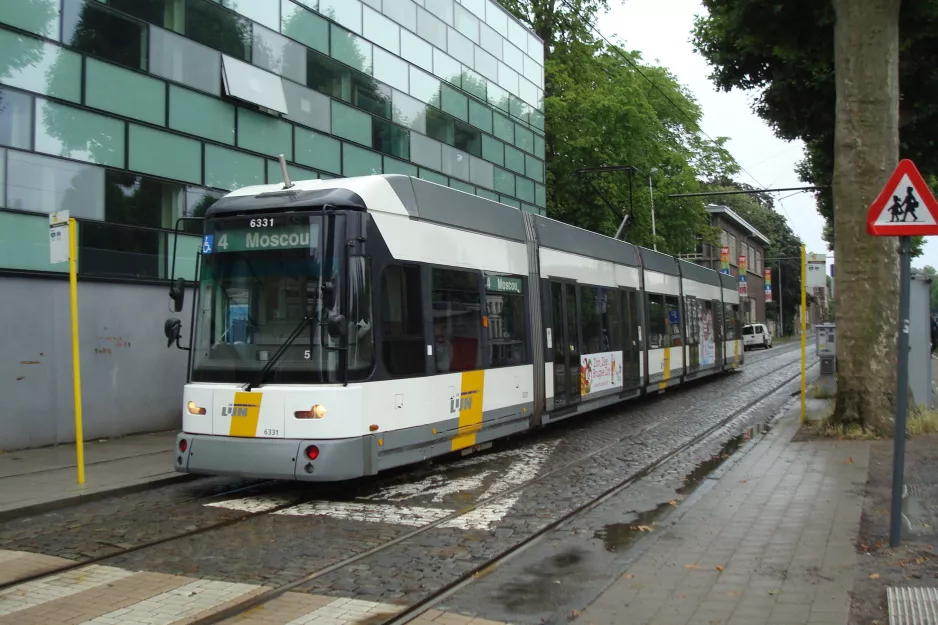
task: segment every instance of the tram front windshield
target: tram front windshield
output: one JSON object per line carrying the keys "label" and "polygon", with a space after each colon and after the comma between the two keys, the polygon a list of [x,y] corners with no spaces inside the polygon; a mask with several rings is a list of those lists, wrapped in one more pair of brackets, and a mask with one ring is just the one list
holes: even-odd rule
{"label": "tram front windshield", "polygon": [[[332,283],[334,290],[333,306],[324,312],[339,312],[342,291],[339,273],[341,249],[334,217],[294,214],[209,220],[206,224],[200,273],[200,288],[197,306],[192,381],[241,383],[254,380],[279,349],[299,329],[297,334],[266,376],[266,383],[298,383],[335,382],[339,380],[339,352],[322,346],[338,347],[338,340],[321,331],[319,323],[324,311],[323,285]],[[308,316],[314,321],[303,325]]]}

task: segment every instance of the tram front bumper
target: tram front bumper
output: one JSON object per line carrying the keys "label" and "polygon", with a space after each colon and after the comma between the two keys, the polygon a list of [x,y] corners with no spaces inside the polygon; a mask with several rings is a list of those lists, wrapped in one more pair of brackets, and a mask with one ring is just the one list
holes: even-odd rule
{"label": "tram front bumper", "polygon": [[[377,445],[372,435],[345,439],[303,440],[293,439],[243,438],[183,433],[177,435],[175,453],[175,470],[184,473],[231,476],[246,478],[312,481],[341,481],[374,474],[377,466]],[[318,450],[318,456],[312,461],[306,456],[306,449],[314,445]]]}

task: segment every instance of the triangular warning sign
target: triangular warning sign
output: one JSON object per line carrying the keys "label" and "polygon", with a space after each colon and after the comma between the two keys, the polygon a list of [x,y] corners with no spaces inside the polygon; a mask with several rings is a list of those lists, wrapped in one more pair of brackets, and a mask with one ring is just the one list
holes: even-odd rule
{"label": "triangular warning sign", "polygon": [[867,233],[876,236],[915,236],[938,235],[938,203],[919,172],[911,160],[902,159],[879,195],[869,208],[867,220]]}

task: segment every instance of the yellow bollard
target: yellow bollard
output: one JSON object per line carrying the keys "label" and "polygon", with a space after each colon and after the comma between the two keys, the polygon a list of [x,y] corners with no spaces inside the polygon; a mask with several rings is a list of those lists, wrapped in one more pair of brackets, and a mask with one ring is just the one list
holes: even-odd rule
{"label": "yellow bollard", "polygon": [[73,384],[75,419],[75,426],[78,484],[83,485],[85,481],[84,468],[82,413],[80,367],[77,284],[77,224],[75,219],[69,219],[69,270],[72,350],[73,372]]}

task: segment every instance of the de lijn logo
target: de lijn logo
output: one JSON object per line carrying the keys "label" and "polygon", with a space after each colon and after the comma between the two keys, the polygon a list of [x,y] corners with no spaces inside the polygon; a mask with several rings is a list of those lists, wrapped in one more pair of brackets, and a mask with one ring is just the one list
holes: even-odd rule
{"label": "de lijn logo", "polygon": [[233,403],[222,407],[222,416],[227,417],[247,417],[250,409],[256,409],[259,405],[251,403]]}

